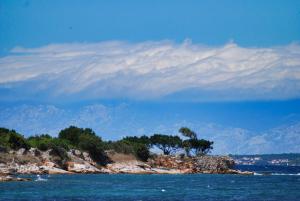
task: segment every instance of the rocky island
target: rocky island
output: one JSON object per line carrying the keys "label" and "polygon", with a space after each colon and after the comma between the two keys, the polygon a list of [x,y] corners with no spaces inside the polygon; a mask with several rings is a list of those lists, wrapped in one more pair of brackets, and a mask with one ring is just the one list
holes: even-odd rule
{"label": "rocky island", "polygon": [[[4,129],[0,130],[0,138],[2,145],[0,148],[0,176],[0,181],[24,181],[25,179],[11,177],[6,175],[31,174],[193,174],[197,173],[212,174],[253,174],[250,172],[243,172],[233,169],[234,165],[234,160],[227,156],[211,156],[204,153],[212,147],[204,148],[205,145],[212,145],[210,141],[198,140],[194,137],[189,140],[182,142],[178,136],[156,135],[149,138],[145,136],[139,137],[127,137],[120,141],[103,143],[103,141],[90,130],[83,129],[74,127],[70,127],[60,132],[59,138],[53,138],[48,135],[35,136],[26,139],[12,130]],[[153,153],[149,151],[151,145],[162,149],[163,153]],[[187,149],[186,154],[174,152],[183,148]],[[194,150],[196,154],[190,155],[190,150]],[[77,144],[72,141],[78,140]],[[74,136],[79,138],[74,140]],[[201,151],[200,155],[197,151]],[[197,150],[196,146],[200,147]]]}

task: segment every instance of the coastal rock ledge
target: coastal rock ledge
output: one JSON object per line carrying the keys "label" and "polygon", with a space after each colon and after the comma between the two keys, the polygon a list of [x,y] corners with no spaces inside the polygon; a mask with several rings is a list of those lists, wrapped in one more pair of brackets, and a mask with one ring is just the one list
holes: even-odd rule
{"label": "coastal rock ledge", "polygon": [[17,181],[31,181],[31,179],[29,178],[23,178],[8,176],[0,176],[0,182],[4,182]]}
{"label": "coastal rock ledge", "polygon": [[197,173],[210,174],[241,174],[250,175],[254,173],[250,172],[243,172],[233,169],[234,165],[234,160],[226,156],[210,156],[188,157],[157,155],[151,157],[147,162],[138,161],[135,156],[109,152],[107,154],[110,159],[109,163],[105,165],[100,165],[91,159],[88,153],[77,150],[70,150],[67,154],[67,160],[61,160],[56,156],[51,155],[51,150],[46,151],[34,150],[32,149],[28,151],[21,150],[6,152],[0,152],[0,176],[0,181],[27,181],[27,179],[17,178],[8,176],[6,175],[21,174],[75,174],[79,173],[86,174],[165,174],[193,174]]}

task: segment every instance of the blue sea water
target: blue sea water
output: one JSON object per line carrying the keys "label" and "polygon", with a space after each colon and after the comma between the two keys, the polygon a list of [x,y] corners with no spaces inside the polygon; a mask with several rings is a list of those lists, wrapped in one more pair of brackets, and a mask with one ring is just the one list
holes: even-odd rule
{"label": "blue sea water", "polygon": [[224,201],[228,200],[241,201],[300,201],[300,174],[289,175],[282,173],[273,175],[253,175],[249,176],[241,175],[213,175],[203,174],[181,175],[129,175],[125,174],[113,175],[96,174],[92,175],[40,175],[44,180],[37,179],[37,175],[25,176],[33,178],[33,181],[27,182],[14,182],[0,183],[0,200],[100,200],[119,201],[128,200],[137,201],[164,200],[168,201],[175,200],[183,200],[192,201],[196,200],[211,201]]}

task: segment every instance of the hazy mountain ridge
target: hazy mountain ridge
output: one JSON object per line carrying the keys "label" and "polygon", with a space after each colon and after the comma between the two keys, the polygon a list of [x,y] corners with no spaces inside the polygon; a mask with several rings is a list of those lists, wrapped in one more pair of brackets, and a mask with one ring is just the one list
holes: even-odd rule
{"label": "hazy mountain ridge", "polygon": [[242,128],[226,126],[215,123],[189,120],[175,114],[171,119],[169,116],[162,116],[161,119],[153,119],[153,121],[145,121],[141,118],[144,114],[132,113],[125,104],[114,106],[108,106],[100,104],[85,105],[80,107],[75,110],[59,107],[52,105],[28,105],[25,104],[17,106],[4,108],[0,111],[0,126],[14,129],[26,135],[31,135],[44,133],[48,133],[52,135],[57,135],[58,131],[70,125],[93,128],[95,131],[106,139],[114,139],[135,133],[137,135],[159,133],[174,134],[178,134],[178,127],[182,126],[186,126],[190,127],[198,133],[199,137],[215,141],[213,154],[243,154],[282,153],[300,153],[300,121],[293,121],[293,123],[283,124],[271,129],[261,132],[257,132]]}

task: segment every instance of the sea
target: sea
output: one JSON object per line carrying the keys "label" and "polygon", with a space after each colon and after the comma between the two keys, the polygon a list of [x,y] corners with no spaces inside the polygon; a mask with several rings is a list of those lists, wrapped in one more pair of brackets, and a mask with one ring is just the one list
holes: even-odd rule
{"label": "sea", "polygon": [[10,201],[11,200],[31,200],[35,201],[42,200],[84,200],[123,201],[158,201],[178,201],[184,200],[187,201],[292,201],[300,201],[300,166],[237,166],[237,169],[255,171],[255,175],[229,175],[207,174],[173,175],[141,175],[119,174],[112,175],[104,174],[98,174],[50,175],[18,175],[21,177],[30,177],[33,181],[25,182],[8,182],[0,183],[0,200]]}

